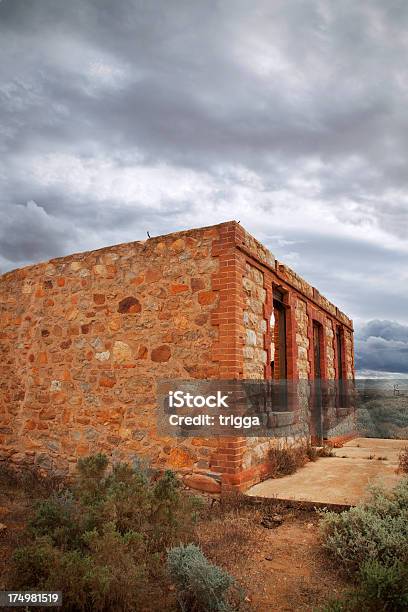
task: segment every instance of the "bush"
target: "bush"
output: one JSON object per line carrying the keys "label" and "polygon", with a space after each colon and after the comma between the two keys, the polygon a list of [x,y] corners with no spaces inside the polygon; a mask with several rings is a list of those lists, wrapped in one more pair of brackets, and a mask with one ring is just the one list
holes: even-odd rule
{"label": "bush", "polygon": [[63,547],[72,545],[74,541],[76,543],[80,534],[79,524],[76,520],[77,511],[72,493],[68,490],[61,493],[54,493],[47,499],[37,503],[34,516],[29,523],[29,531],[35,536],[39,537],[44,536],[48,536],[55,545]]}
{"label": "bush", "polygon": [[53,564],[53,555],[54,551],[52,543],[49,538],[39,538],[32,544],[23,547],[17,548],[13,554],[12,563],[14,567],[13,580],[10,586],[15,589],[22,589],[30,585],[34,585],[39,586],[43,584],[51,572]]}
{"label": "bush", "polygon": [[323,546],[333,554],[342,564],[346,570],[352,572],[359,569],[365,561],[376,560],[390,566],[396,558],[404,562],[408,562],[408,479],[403,479],[392,492],[387,492],[380,488],[372,488],[369,500],[345,512],[339,514],[332,512],[324,513],[321,526]]}
{"label": "bush", "polygon": [[99,454],[79,460],[74,484],[71,489],[55,494],[37,504],[27,531],[28,545],[16,549],[11,565],[10,588],[60,590],[64,591],[64,610],[94,610],[98,611],[148,609],[157,598],[164,573],[164,557],[167,547],[185,541],[190,536],[195,518],[195,498],[181,495],[179,481],[171,470],[153,478],[139,461],[133,467],[123,463],[115,465],[109,473],[107,457]]}
{"label": "bush", "polygon": [[397,612],[408,609],[408,566],[397,559],[391,565],[385,565],[375,560],[364,562],[360,570],[360,585],[357,595],[358,603],[364,605],[364,601],[374,610],[380,609]]}
{"label": "bush", "polygon": [[335,599],[330,601],[322,608],[322,612],[375,612],[379,611],[390,612],[400,612],[408,609],[408,566],[397,560],[390,565],[386,565],[374,560],[364,562],[360,569],[358,576],[359,583],[356,589],[349,591],[343,600]]}
{"label": "bush", "polygon": [[167,565],[170,576],[176,587],[178,600],[182,610],[186,612],[226,612],[232,609],[228,601],[228,592],[234,583],[234,579],[219,567],[210,563],[203,554],[200,548],[192,544],[171,549],[168,553],[167,560]]}
{"label": "bush", "polygon": [[399,483],[391,492],[378,487],[372,488],[368,501],[340,514],[325,511],[321,524],[321,533],[324,547],[339,561],[348,574],[356,579],[358,584],[357,589],[350,594],[347,601],[334,602],[325,609],[354,610],[373,610],[396,611],[408,609],[408,477]]}

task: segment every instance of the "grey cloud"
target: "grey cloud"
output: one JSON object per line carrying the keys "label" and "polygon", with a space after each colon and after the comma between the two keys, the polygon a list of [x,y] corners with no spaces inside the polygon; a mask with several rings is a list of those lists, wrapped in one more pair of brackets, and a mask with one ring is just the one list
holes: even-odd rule
{"label": "grey cloud", "polygon": [[363,325],[356,335],[356,368],[359,370],[367,370],[408,374],[408,327],[400,324],[394,321],[384,320],[372,320]]}
{"label": "grey cloud", "polygon": [[395,321],[383,320],[372,320],[364,324],[359,331],[358,336],[361,340],[367,340],[372,337],[384,339],[386,341],[392,341],[408,343],[408,326],[402,325]]}
{"label": "grey cloud", "polygon": [[73,230],[70,223],[62,223],[55,218],[47,214],[45,210],[32,201],[28,201],[26,205],[3,205],[0,211],[0,234],[1,254],[3,259],[21,266],[34,260],[48,259],[51,252],[55,257],[64,253],[64,246],[69,246],[69,237],[67,240],[66,233],[72,237]]}
{"label": "grey cloud", "polygon": [[[295,268],[355,319],[394,318],[407,323],[407,250],[401,245],[408,235],[407,173],[408,139],[406,55],[407,5],[402,0],[333,3],[328,1],[258,0],[251,6],[243,0],[195,2],[188,1],[96,0],[3,0],[0,4],[0,36],[2,51],[0,82],[0,271],[67,253],[145,237],[147,229],[155,235],[202,223],[218,222],[237,217],[284,261],[286,256]],[[150,209],[145,203],[147,189],[128,177],[129,168],[145,169],[169,167],[188,185],[179,192],[153,176],[150,188],[159,194]],[[44,160],[63,154],[76,159],[81,169],[59,167],[52,178]],[[101,184],[105,175],[104,159],[112,163],[112,185],[103,195],[92,169],[99,168]],[[379,236],[375,245],[364,240],[370,228],[389,237],[386,246]],[[293,202],[293,227],[281,220],[287,202]],[[362,228],[362,241],[350,237],[349,227]],[[329,215],[337,222],[337,233],[329,232]],[[273,236],[281,236],[281,243],[276,245]],[[124,196],[126,181],[132,183]]]}
{"label": "grey cloud", "polygon": [[356,238],[318,236],[307,231],[297,231],[287,235],[295,242],[286,247],[280,246],[271,238],[266,235],[263,238],[277,258],[284,262],[295,252],[296,256],[294,262],[289,261],[289,265],[316,287],[334,303],[353,318],[363,320],[381,315],[395,318],[408,323],[408,293],[405,286],[406,281],[407,255],[386,248],[381,244],[370,244]]}

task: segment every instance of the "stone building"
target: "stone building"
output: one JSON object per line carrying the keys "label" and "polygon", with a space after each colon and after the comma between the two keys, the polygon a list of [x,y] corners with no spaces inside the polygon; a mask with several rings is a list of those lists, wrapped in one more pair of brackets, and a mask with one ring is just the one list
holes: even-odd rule
{"label": "stone building", "polygon": [[353,327],[350,319],[293,271],[275,259],[273,255],[235,221],[209,227],[190,230],[64,257],[6,273],[0,279],[0,458],[19,464],[29,464],[69,471],[79,457],[101,450],[116,460],[144,456],[157,465],[195,474],[195,480],[211,488],[209,476],[227,488],[245,488],[268,475],[267,442],[257,439],[235,438],[215,439],[159,437],[156,426],[156,382],[159,378],[192,379],[353,379]]}

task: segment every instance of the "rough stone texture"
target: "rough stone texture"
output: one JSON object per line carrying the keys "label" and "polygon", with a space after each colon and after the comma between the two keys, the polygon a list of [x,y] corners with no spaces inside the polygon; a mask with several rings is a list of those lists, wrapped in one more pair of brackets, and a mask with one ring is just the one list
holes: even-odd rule
{"label": "rough stone texture", "polygon": [[295,314],[297,327],[296,332],[297,357],[298,375],[299,379],[308,379],[310,374],[310,364],[308,356],[309,352],[310,342],[308,335],[309,319],[307,312],[307,305],[305,301],[301,299],[296,299]]}
{"label": "rough stone texture", "polygon": [[349,329],[345,329],[344,332],[345,356],[346,368],[346,378],[352,379],[354,375],[354,357],[353,338],[353,334]]}
{"label": "rough stone texture", "polygon": [[335,363],[335,347],[334,349],[335,334],[333,328],[333,323],[331,319],[327,318],[325,320],[325,336],[324,334],[326,345],[326,371],[328,380],[333,380],[336,378]]}
{"label": "rough stone texture", "polygon": [[[351,326],[351,321],[314,288],[288,267],[270,258],[257,248],[253,248],[252,253],[257,262],[275,261],[274,269],[264,272],[246,259],[242,278],[244,298],[243,317],[245,333],[243,337],[243,377],[251,379],[271,376],[267,366],[269,360],[274,359],[276,364],[279,357],[276,353],[273,330],[274,316],[268,322],[268,315],[271,311],[265,286],[276,284],[287,296],[287,356],[289,377],[307,381],[313,377],[312,363],[313,359],[313,318],[323,326],[323,338],[324,378],[334,380],[336,376],[335,362],[336,356],[334,326],[343,323]],[[275,439],[256,437],[248,438],[242,457],[241,469],[255,475],[255,480],[260,478],[259,468],[264,468],[263,478],[268,474],[266,465],[270,448],[279,445],[289,445],[307,439],[310,435],[307,424],[311,416],[309,411],[307,388],[300,387],[298,391],[299,396],[298,415],[293,419],[293,415],[288,414],[286,421],[283,415],[272,414],[279,429],[279,438]],[[344,328],[346,376],[351,379],[354,373],[352,357],[352,333]],[[247,255],[250,241],[242,240],[243,250]],[[328,419],[335,418],[335,415],[327,415]]]}
{"label": "rough stone texture", "polygon": [[156,420],[155,381],[159,378],[215,377],[218,366],[212,361],[211,348],[217,337],[217,328],[210,323],[210,315],[217,305],[217,294],[211,291],[212,276],[218,269],[218,259],[211,256],[212,243],[218,232],[206,229],[74,255],[12,272],[0,277],[1,323],[1,381],[0,386],[1,420],[0,446],[3,452],[15,461],[23,460],[41,465],[48,460],[67,468],[80,456],[100,450],[116,458],[125,458],[135,454],[147,456],[157,464],[192,468],[199,463],[208,464],[208,446],[192,446],[190,440],[159,439],[155,430]]}
{"label": "rough stone texture", "polygon": [[243,231],[241,234],[239,239],[237,243],[238,248],[241,248],[244,252],[256,257],[257,260],[269,266],[270,267],[274,267],[276,262],[275,258],[271,252],[262,244],[251,235],[247,232]]}
{"label": "rough stone texture", "polygon": [[267,354],[264,348],[264,337],[267,327],[264,315],[264,305],[266,298],[266,292],[263,285],[264,281],[263,275],[261,271],[247,263],[245,267],[245,273],[243,277],[244,310],[243,315],[243,319],[245,330],[245,342],[243,351],[244,361],[244,379],[264,379],[265,366],[267,358]]}
{"label": "rough stone texture", "polygon": [[[272,288],[276,286],[286,295],[288,378],[301,380],[312,376],[311,320],[316,318],[324,328],[325,376],[335,373],[336,356],[335,325],[340,326],[344,339],[345,375],[354,377],[352,322],[297,274],[276,260],[272,254],[234,221],[207,228],[202,228],[61,258],[8,273],[0,277],[0,458],[11,458],[16,464],[33,463],[43,468],[69,470],[80,456],[102,450],[115,460],[140,455],[148,457],[156,466],[170,466],[185,474],[202,474],[212,479],[217,473],[223,489],[244,488],[267,476],[268,467],[264,461],[271,441],[260,438],[182,439],[159,437],[156,428],[156,381],[161,378],[202,379],[270,378],[270,362],[273,355]],[[299,426],[281,413],[279,423],[287,443],[299,434]]]}
{"label": "rough stone texture", "polygon": [[198,490],[204,491],[211,494],[217,494],[221,493],[221,486],[220,482],[209,476],[201,474],[190,474],[192,475],[187,475],[183,478],[184,484],[190,488]]}

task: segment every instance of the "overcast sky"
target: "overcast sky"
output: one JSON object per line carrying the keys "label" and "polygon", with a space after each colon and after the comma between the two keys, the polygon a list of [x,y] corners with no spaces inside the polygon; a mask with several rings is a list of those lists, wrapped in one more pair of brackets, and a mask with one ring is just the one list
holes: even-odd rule
{"label": "overcast sky", "polygon": [[357,361],[359,369],[408,373],[408,6],[405,0],[370,1],[234,0],[145,0],[0,0],[0,272],[69,253],[145,238],[147,230],[153,235],[235,219],[355,320],[357,331]]}

